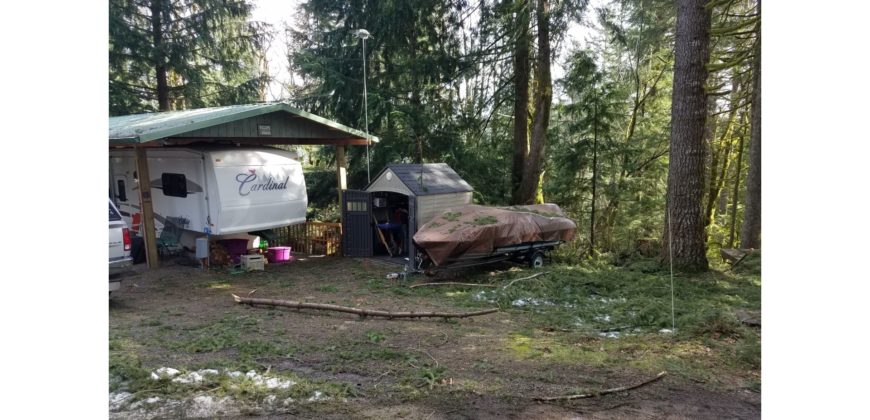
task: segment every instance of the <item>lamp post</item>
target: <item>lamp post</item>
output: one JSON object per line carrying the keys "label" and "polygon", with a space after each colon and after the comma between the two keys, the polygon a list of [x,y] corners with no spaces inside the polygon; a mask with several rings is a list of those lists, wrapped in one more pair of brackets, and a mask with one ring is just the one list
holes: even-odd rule
{"label": "lamp post", "polygon": [[371,35],[366,29],[358,29],[355,33],[356,36],[362,40],[363,62],[363,71],[364,93],[365,126],[365,131],[367,136],[366,141],[366,150],[367,172],[367,179],[369,183],[371,182],[370,177],[370,162],[369,149],[370,139],[368,129],[367,97],[366,68],[366,63],[365,42]]}

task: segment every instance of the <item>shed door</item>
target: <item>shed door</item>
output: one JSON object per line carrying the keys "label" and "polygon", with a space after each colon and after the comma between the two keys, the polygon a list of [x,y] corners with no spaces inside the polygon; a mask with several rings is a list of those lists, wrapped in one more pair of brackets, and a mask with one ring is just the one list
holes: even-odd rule
{"label": "shed door", "polygon": [[345,190],[343,193],[343,199],[344,207],[342,210],[344,227],[343,225],[342,246],[345,256],[354,257],[371,257],[373,254],[373,232],[370,193],[356,190]]}
{"label": "shed door", "polygon": [[416,268],[416,256],[417,252],[416,247],[413,241],[413,237],[417,230],[417,197],[409,195],[408,198],[408,227],[407,231],[408,237],[404,242],[408,244],[407,250],[408,264],[411,269]]}

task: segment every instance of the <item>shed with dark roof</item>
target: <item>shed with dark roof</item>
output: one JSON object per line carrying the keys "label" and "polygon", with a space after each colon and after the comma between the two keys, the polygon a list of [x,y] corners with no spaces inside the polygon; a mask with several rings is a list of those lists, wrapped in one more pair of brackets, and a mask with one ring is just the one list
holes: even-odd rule
{"label": "shed with dark roof", "polygon": [[387,191],[417,197],[417,224],[422,225],[452,206],[470,204],[472,197],[473,188],[464,180],[448,165],[444,163],[433,163],[429,164],[391,164],[384,168],[364,190],[370,192]]}
{"label": "shed with dark roof", "polygon": [[[395,216],[397,208],[407,210],[407,222],[403,220],[398,221],[403,225],[400,243],[389,252],[408,257],[413,264],[415,253],[412,238],[417,228],[449,209],[469,204],[472,200],[473,188],[446,163],[429,163],[427,164],[390,164],[377,174],[368,186],[362,191],[347,190],[345,195],[343,248],[346,256],[376,256],[387,252],[378,234],[385,234],[388,243],[390,235],[396,236],[394,231],[385,231],[384,226],[394,226],[397,221]],[[382,232],[378,232],[375,222],[381,227]]]}

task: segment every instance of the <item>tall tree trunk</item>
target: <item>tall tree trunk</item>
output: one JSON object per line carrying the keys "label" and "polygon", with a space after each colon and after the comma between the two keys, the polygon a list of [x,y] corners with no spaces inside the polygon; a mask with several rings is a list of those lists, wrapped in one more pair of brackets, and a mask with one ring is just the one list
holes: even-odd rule
{"label": "tall tree trunk", "polygon": [[[412,84],[411,89],[411,105],[414,112],[412,116],[412,126],[415,138],[414,140],[416,149],[414,157],[414,163],[423,163],[424,144],[424,137],[423,135],[424,127],[420,119],[424,115],[420,91],[424,88],[420,85],[419,78],[419,74],[413,70],[411,73]],[[411,46],[411,57],[412,63],[417,63],[417,41],[418,37],[416,30],[412,29],[409,37]]]}
{"label": "tall tree trunk", "polygon": [[534,113],[529,146],[529,152],[525,160],[523,174],[519,189],[515,197],[517,203],[532,204],[538,201],[538,191],[542,183],[542,169],[552,102],[552,83],[550,66],[551,57],[549,23],[549,7],[548,0],[537,0],[536,11],[538,50],[535,77]]}
{"label": "tall tree trunk", "polygon": [[704,160],[704,131],[707,114],[705,85],[708,73],[706,67],[709,57],[709,31],[711,24],[711,12],[705,6],[706,0],[677,0],[677,22],[675,46],[675,66],[673,86],[671,134],[670,141],[667,204],[665,215],[662,254],[664,261],[671,260],[675,268],[684,271],[706,271],[709,266],[706,256],[702,207]]}
{"label": "tall tree trunk", "polygon": [[513,162],[511,176],[511,190],[513,194],[511,202],[518,205],[521,201],[517,195],[522,181],[526,157],[529,151],[528,127],[529,119],[529,89],[530,67],[529,59],[530,55],[531,41],[529,25],[530,21],[528,4],[528,0],[518,1],[515,23],[517,33],[515,53],[513,62],[514,82],[514,113]]}
{"label": "tall tree trunk", "polygon": [[[760,23],[757,27],[757,43],[755,47],[755,52],[753,74],[753,96],[751,114],[751,128],[749,152],[749,171],[747,177],[747,183],[744,216],[741,232],[741,248],[761,248],[761,28]],[[758,15],[761,16],[761,1],[758,0]]]}
{"label": "tall tree trunk", "polygon": [[597,102],[593,110],[593,150],[592,181],[592,192],[590,218],[589,255],[592,255],[595,247],[595,212],[596,200],[597,178],[597,151],[598,135]]}
{"label": "tall tree trunk", "polygon": [[[716,140],[717,127],[719,122],[717,116],[715,116],[716,106],[716,102],[715,98],[711,96],[707,96],[707,115],[705,123],[705,132],[704,136],[705,150],[705,168],[710,168],[710,172],[704,176],[704,190],[708,193],[715,181],[715,175],[718,171],[718,168],[720,156]],[[705,228],[708,226],[705,217]]]}
{"label": "tall tree trunk", "polygon": [[705,216],[705,229],[714,224],[716,205],[723,187],[726,175],[730,162],[730,158],[733,141],[733,129],[738,109],[737,104],[739,100],[739,85],[735,76],[732,85],[732,95],[730,103],[731,109],[727,118],[726,125],[718,142],[718,148],[715,141],[710,149],[714,150],[715,156],[712,161],[706,207]]}
{"label": "tall tree trunk", "polygon": [[159,111],[167,111],[170,109],[169,104],[169,89],[167,79],[167,70],[165,62],[165,53],[163,50],[163,29],[162,14],[164,9],[163,4],[165,0],[152,0],[150,5],[151,15],[153,48],[154,54],[154,62],[156,75],[158,107]]}
{"label": "tall tree trunk", "polygon": [[[736,220],[739,195],[739,191],[740,177],[742,169],[742,161],[744,145],[745,130],[741,130],[741,134],[738,141],[738,152],[735,173],[735,180],[733,190],[731,213],[730,217],[731,219],[729,237],[727,248],[733,248],[735,240]],[[743,119],[745,123],[745,117]]]}

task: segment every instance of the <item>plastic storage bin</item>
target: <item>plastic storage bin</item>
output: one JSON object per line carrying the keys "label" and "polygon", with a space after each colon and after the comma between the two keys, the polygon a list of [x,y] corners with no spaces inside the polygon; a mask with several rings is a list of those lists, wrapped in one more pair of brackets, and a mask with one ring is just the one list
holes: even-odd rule
{"label": "plastic storage bin", "polygon": [[230,258],[233,263],[236,264],[240,262],[240,256],[247,254],[248,246],[248,239],[228,239],[226,240],[220,240],[221,244],[225,247]]}
{"label": "plastic storage bin", "polygon": [[268,250],[268,259],[269,263],[281,263],[288,262],[292,261],[292,257],[291,253],[292,249],[291,247],[269,247]]}
{"label": "plastic storage bin", "polygon": [[242,268],[247,271],[264,270],[265,265],[265,261],[262,255],[258,254],[251,254],[247,255],[241,255],[240,258]]}

